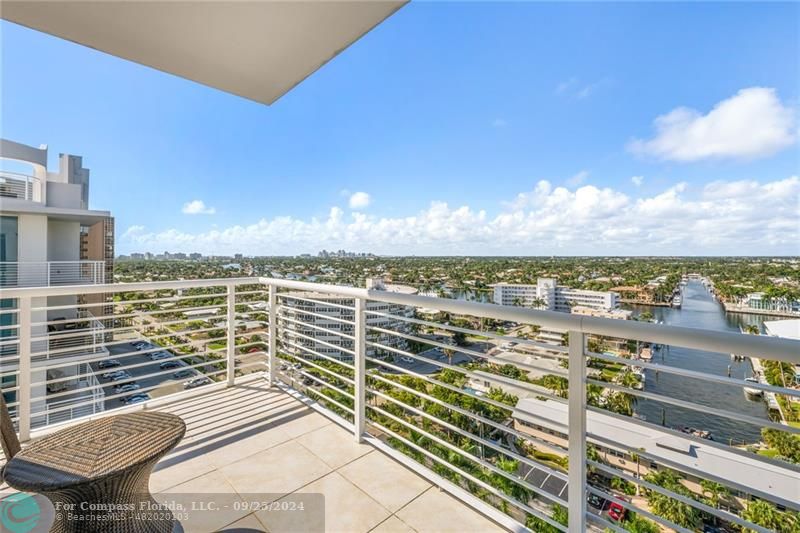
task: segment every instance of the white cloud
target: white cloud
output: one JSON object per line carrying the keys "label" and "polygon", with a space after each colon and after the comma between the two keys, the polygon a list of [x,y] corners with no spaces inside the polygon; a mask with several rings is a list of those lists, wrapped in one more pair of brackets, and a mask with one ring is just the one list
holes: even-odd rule
{"label": "white cloud", "polygon": [[800,255],[800,177],[794,176],[772,182],[744,181],[715,182],[694,188],[680,182],[652,195],[633,197],[614,189],[585,185],[575,188],[555,187],[548,181],[539,181],[531,191],[520,193],[493,216],[471,206],[452,206],[445,202],[435,201],[422,211],[392,218],[357,212],[346,213],[339,207],[332,207],[325,218],[300,219],[288,216],[261,219],[251,225],[239,225],[199,232],[186,232],[173,229],[151,233],[138,226],[131,227],[121,238],[121,248],[131,251],[147,250],[196,251],[221,254],[246,251],[253,255],[294,254],[332,248],[359,249],[381,254],[568,255],[719,255]]}
{"label": "white cloud", "polygon": [[586,99],[599,89],[613,83],[611,78],[605,77],[595,81],[586,83],[575,77],[571,77],[570,79],[562,81],[556,85],[555,94],[567,95],[577,99]]}
{"label": "white cloud", "polygon": [[123,233],[122,238],[130,238],[135,236],[144,232],[146,228],[142,225],[132,225]]}
{"label": "white cloud", "polygon": [[349,207],[352,209],[362,209],[368,207],[371,201],[370,195],[365,192],[355,192],[350,196],[349,201]]}
{"label": "white cloud", "polygon": [[581,171],[577,173],[568,179],[564,182],[569,186],[575,187],[585,182],[589,175],[589,172],[585,170],[581,170]]}
{"label": "white cloud", "polygon": [[768,156],[795,143],[795,110],[781,103],[774,89],[757,87],[741,89],[737,94],[716,104],[713,109],[704,115],[693,109],[680,107],[655,119],[656,136],[649,140],[635,139],[628,144],[628,149],[634,153],[654,156],[661,159],[687,162],[705,159],[739,158],[750,159]]}
{"label": "white cloud", "polygon": [[640,187],[644,181],[644,177],[642,176],[631,176],[631,181],[636,187]]}
{"label": "white cloud", "polygon": [[211,215],[216,213],[216,209],[213,207],[207,207],[202,200],[192,200],[192,201],[185,203],[182,208],[182,213],[190,215]]}

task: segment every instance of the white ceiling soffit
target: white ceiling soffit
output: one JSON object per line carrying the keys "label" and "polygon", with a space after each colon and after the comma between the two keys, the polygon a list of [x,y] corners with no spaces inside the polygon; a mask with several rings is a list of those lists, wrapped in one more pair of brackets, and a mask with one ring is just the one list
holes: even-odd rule
{"label": "white ceiling soffit", "polygon": [[2,0],[0,16],[4,19],[228,92],[266,104],[271,104],[405,4],[407,0],[335,1],[194,0],[190,1],[138,0],[72,1]]}

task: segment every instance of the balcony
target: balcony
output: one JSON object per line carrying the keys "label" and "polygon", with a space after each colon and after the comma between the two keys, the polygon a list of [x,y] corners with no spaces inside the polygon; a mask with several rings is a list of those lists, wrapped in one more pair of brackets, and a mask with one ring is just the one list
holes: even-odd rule
{"label": "balcony", "polygon": [[53,261],[31,262],[0,262],[0,288],[53,286],[66,285],[92,285],[105,283],[105,261],[97,261],[81,260],[79,261]]}
{"label": "balcony", "polygon": [[41,180],[34,176],[8,171],[0,171],[0,198],[11,198],[29,201],[39,202],[43,202],[42,185]]}
{"label": "balcony", "polygon": [[[81,286],[80,293],[114,294],[113,302],[41,305],[41,297],[73,296],[75,287],[16,288],[3,293],[17,300],[15,336],[0,337],[0,345],[20,346],[19,354],[5,358],[1,375],[21,440],[28,441],[61,426],[87,418],[140,409],[158,409],[180,414],[190,427],[186,437],[154,472],[150,488],[162,498],[198,499],[198,493],[264,494],[281,501],[320,493],[325,497],[324,527],[314,515],[295,516],[300,524],[260,513],[210,512],[201,519],[208,529],[368,531],[372,530],[485,531],[495,530],[590,531],[702,531],[705,527],[746,528],[760,532],[797,527],[799,469],[758,444],[763,429],[767,443],[800,435],[798,424],[709,403],[705,391],[714,388],[723,399],[757,393],[796,403],[800,389],[682,368],[615,349],[599,350],[599,339],[610,346],[647,345],[649,349],[701,349],[700,356],[728,358],[730,354],[789,365],[800,363],[800,342],[771,337],[726,333],[420,296],[393,292],[262,278],[234,279]],[[108,353],[67,361],[36,361],[35,343],[46,337],[47,315],[71,306],[109,324],[98,342]],[[636,402],[663,405],[671,417],[693,411],[736,430],[745,443],[732,438],[711,440],[702,431],[635,416]],[[70,380],[84,380],[86,399],[60,408],[52,402],[75,392],[52,392],[48,386]],[[526,326],[567,331],[565,345],[528,338]],[[763,524],[752,509],[763,505],[782,520],[781,527]],[[674,378],[686,383],[689,395],[652,386]],[[419,309],[447,312],[446,319],[420,319]],[[113,379],[102,376],[110,359],[124,375]],[[80,406],[92,406],[92,414],[81,415]],[[132,402],[132,394],[147,394]]]}

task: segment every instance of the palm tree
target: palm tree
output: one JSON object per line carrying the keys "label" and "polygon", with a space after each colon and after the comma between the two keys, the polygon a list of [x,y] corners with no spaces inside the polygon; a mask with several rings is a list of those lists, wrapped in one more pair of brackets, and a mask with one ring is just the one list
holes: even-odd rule
{"label": "palm tree", "polygon": [[[762,500],[754,500],[749,502],[747,507],[742,513],[743,518],[753,523],[775,531],[789,531],[789,521],[786,515],[778,510],[772,503]],[[754,531],[748,529],[747,532]]]}
{"label": "palm tree", "polygon": [[707,501],[709,505],[715,508],[718,508],[720,500],[724,498],[729,494],[729,490],[723,485],[703,478],[700,482],[704,496],[708,495]]}
{"label": "palm tree", "polygon": [[449,365],[452,365],[452,358],[455,352],[453,349],[449,348],[443,348],[443,353],[447,356]]}

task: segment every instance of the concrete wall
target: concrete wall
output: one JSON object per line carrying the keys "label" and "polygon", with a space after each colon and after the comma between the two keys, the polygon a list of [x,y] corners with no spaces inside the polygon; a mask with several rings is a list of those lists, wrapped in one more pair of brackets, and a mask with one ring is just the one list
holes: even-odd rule
{"label": "concrete wall", "polygon": [[48,261],[48,251],[47,247],[48,237],[48,221],[46,217],[39,215],[34,215],[20,214],[18,217],[18,236],[19,240],[18,257],[18,261],[25,262]]}
{"label": "concrete wall", "polygon": [[78,261],[80,258],[80,223],[76,221],[68,221],[54,220],[50,219],[48,222],[47,243],[48,252],[46,257],[50,261]]}

